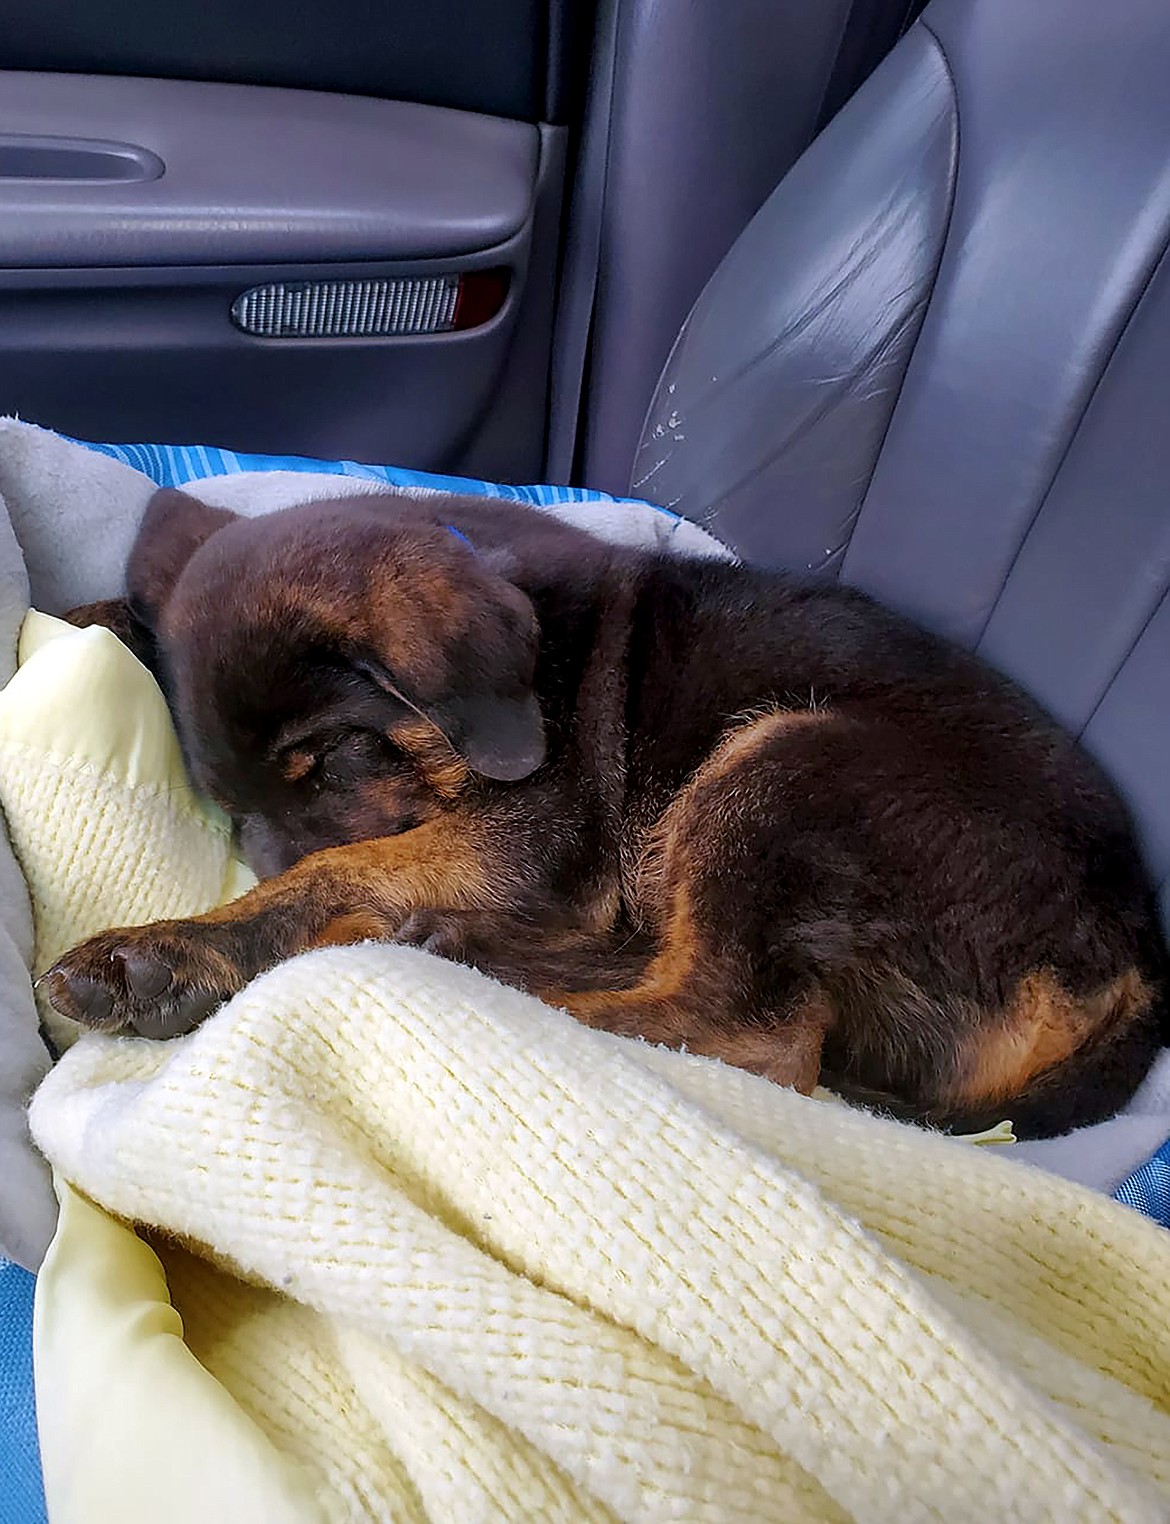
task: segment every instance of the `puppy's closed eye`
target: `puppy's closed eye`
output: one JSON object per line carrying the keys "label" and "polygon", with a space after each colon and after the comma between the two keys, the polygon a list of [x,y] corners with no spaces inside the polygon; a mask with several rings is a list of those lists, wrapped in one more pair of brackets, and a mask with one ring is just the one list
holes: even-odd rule
{"label": "puppy's closed eye", "polygon": [[336,786],[385,773],[393,759],[385,739],[378,733],[364,729],[349,729],[325,735],[310,737],[284,749],[279,755],[279,766],[285,780],[290,784],[318,782]]}

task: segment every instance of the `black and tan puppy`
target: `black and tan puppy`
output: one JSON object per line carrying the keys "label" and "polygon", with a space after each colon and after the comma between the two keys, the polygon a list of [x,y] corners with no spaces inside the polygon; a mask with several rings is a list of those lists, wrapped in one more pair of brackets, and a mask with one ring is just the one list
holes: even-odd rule
{"label": "black and tan puppy", "polygon": [[194,782],[231,816],[262,883],[235,903],[200,918],[105,933],[67,954],[47,977],[56,1008],[95,1027],[166,1036],[185,1031],[254,976],[301,950],[373,938],[421,943],[535,991],[588,1024],[713,1056],[807,1091],[819,1080],[944,1125],[1010,1114],[1023,1134],[1044,1134],[1108,1116],[1129,1098],[1162,1041],[1162,946],[1127,815],[1099,771],[1030,700],[975,660],[839,586],[802,586],[773,574],[607,546],[528,508],[476,499],[367,496],[242,519],[166,490],[152,500],[128,566],[129,613],[108,607],[76,615],[113,621],[156,669],[170,700]]}

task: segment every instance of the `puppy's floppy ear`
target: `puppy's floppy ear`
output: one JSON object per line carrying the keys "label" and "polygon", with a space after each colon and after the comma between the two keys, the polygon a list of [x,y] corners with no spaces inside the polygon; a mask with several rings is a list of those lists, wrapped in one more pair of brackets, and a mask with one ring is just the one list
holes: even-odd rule
{"label": "puppy's floppy ear", "polygon": [[135,616],[127,599],[108,599],[73,608],[64,614],[64,620],[78,628],[101,626],[115,634],[140,662],[158,678],[159,674],[158,652],[153,635]]}
{"label": "puppy's floppy ear", "polygon": [[149,502],[128,560],[126,581],[129,603],[135,617],[149,628],[153,629],[184,568],[195,552],[212,534],[238,517],[228,510],[213,508],[176,489],[164,488],[156,492]]}
{"label": "puppy's floppy ear", "polygon": [[427,539],[425,575],[391,576],[382,598],[376,599],[368,646],[355,663],[383,689],[434,725],[475,773],[495,781],[514,782],[531,775],[545,760],[544,721],[532,686],[540,637],[535,612],[527,596],[471,549],[443,533]]}

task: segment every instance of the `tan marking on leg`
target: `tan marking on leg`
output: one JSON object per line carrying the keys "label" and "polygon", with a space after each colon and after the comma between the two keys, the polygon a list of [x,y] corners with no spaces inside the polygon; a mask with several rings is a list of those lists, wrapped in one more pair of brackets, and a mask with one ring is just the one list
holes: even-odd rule
{"label": "tan marking on leg", "polygon": [[361,914],[370,926],[383,922],[391,934],[401,917],[416,909],[454,910],[492,909],[501,898],[466,819],[443,815],[399,835],[327,849],[311,854],[280,875],[262,881],[242,897],[183,925],[245,924],[262,917],[269,928],[279,925],[281,958],[311,946],[319,932],[339,917]]}
{"label": "tan marking on leg", "polygon": [[[563,1007],[585,1024],[649,1036],[638,1024],[637,1012],[649,1013],[651,1009],[677,999],[697,973],[701,951],[693,921],[688,891],[684,884],[674,891],[672,913],[663,931],[658,948],[638,985],[626,991],[590,991],[574,993],[552,990],[541,994],[547,1003]],[[623,1013],[615,1027],[611,1015],[616,1006]]]}
{"label": "tan marking on leg", "polygon": [[798,1006],[770,1027],[744,1027],[728,1032],[712,1032],[692,1046],[692,1051],[715,1058],[807,1095],[817,1088],[820,1078],[823,1046],[826,1035],[833,1023],[833,1012],[826,998],[818,992],[805,998]]}
{"label": "tan marking on leg", "polygon": [[324,926],[312,939],[312,947],[319,948],[333,946],[349,946],[365,941],[378,941],[386,938],[388,928],[384,918],[361,910],[336,917]]}
{"label": "tan marking on leg", "polygon": [[631,990],[597,991],[581,994],[547,993],[543,999],[564,1009],[587,1026],[710,1057],[809,1095],[819,1083],[824,1039],[834,1019],[830,1006],[819,995],[810,997],[790,1013],[780,1015],[770,1026],[716,1024],[721,1014],[683,989],[666,998],[644,983]]}
{"label": "tan marking on leg", "polygon": [[1021,978],[1011,1001],[995,1025],[978,1032],[970,1041],[962,1058],[959,1075],[946,1094],[947,1105],[970,1106],[1010,1099],[1024,1090],[1033,1079],[1070,1058],[1086,1041],[1113,1027],[1128,1024],[1147,1010],[1153,994],[1136,969],[1130,969],[1088,997],[1078,999],[1071,996],[1052,972],[1042,968]]}
{"label": "tan marking on leg", "polygon": [[750,760],[775,736],[796,730],[825,723],[837,718],[833,710],[826,708],[772,709],[737,722],[723,737],[698,770],[684,792],[724,778]]}
{"label": "tan marking on leg", "polygon": [[831,710],[776,710],[744,719],[727,734],[669,804],[651,832],[636,869],[635,902],[655,933],[657,948],[638,984],[631,988],[572,992],[559,989],[542,990],[542,999],[565,1009],[585,1025],[707,1055],[809,1092],[818,1084],[823,1037],[832,1023],[832,1012],[819,996],[792,1012],[780,1013],[769,1027],[736,1019],[727,967],[721,965],[707,928],[697,921],[691,885],[703,871],[704,836],[718,831],[717,809],[734,800],[735,781],[777,734],[834,719]]}
{"label": "tan marking on leg", "polygon": [[[321,945],[395,936],[412,911],[490,909],[500,896],[492,892],[493,875],[480,857],[467,823],[441,818],[398,836],[325,850],[307,857],[285,873],[264,881],[240,898],[204,916],[106,932],[67,953],[48,973],[50,1000],[61,1013],[108,1029],[132,1028],[147,1036],[174,1035],[191,1027],[251,979],[293,955]],[[153,982],[169,974],[155,990],[141,988],[141,981]]]}
{"label": "tan marking on leg", "polygon": [[717,796],[721,808],[727,809],[734,801],[734,793],[728,793],[727,785],[734,775],[750,765],[768,743],[780,734],[834,720],[834,712],[826,709],[792,710],[775,709],[743,719],[730,729],[682,787],[650,831],[634,870],[633,898],[646,914],[662,906],[678,863],[680,839],[685,832],[691,812],[702,807],[701,796],[710,789],[722,785]]}

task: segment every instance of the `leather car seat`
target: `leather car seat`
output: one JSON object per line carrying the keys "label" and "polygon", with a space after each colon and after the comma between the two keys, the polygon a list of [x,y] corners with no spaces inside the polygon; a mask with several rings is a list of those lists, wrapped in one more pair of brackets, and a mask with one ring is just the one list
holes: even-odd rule
{"label": "leather car seat", "polygon": [[1027,0],[937,0],[791,170],[732,247],[691,312],[660,381],[644,429],[630,489],[708,526],[750,561],[849,581],[981,653],[1021,682],[1098,755],[1130,799],[1170,925],[1170,260],[1170,9],[1163,0]]}

